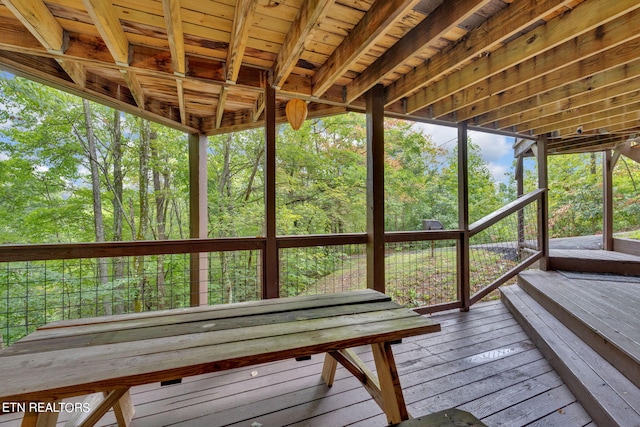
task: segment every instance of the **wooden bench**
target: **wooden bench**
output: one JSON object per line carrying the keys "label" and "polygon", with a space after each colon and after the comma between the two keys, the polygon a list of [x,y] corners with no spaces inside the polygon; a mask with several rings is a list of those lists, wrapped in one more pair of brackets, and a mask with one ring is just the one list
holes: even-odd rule
{"label": "wooden bench", "polygon": [[468,412],[453,408],[445,410],[420,417],[400,422],[392,425],[395,427],[488,427],[471,414]]}
{"label": "wooden bench", "polygon": [[[389,296],[370,290],[336,294],[275,299],[218,306],[199,307],[55,322],[42,327],[0,353],[0,402],[59,402],[68,397],[88,395],[92,412],[79,414],[71,425],[91,426],[113,407],[120,426],[127,426],[135,413],[128,392],[130,387],[147,383],[173,381],[189,376],[321,353],[327,353],[322,375],[328,385],[332,385],[337,363],[341,364],[359,380],[387,415],[389,422],[400,422],[408,417],[390,344],[405,337],[439,331],[439,324],[391,301]],[[23,425],[54,426],[57,419],[57,413],[26,409]],[[378,376],[374,375],[350,348],[363,345],[371,345]]]}

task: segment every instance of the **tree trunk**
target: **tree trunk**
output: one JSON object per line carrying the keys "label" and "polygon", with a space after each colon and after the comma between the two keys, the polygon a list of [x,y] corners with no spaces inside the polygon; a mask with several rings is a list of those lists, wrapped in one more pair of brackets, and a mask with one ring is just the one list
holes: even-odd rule
{"label": "tree trunk", "polygon": [[[150,146],[150,133],[149,124],[146,120],[140,119],[140,132],[139,139],[140,143],[139,164],[139,225],[136,236],[136,240],[144,240],[147,236],[149,217],[148,189]],[[149,291],[144,269],[144,256],[140,256],[134,258],[134,264],[138,280],[138,293],[135,305],[136,311],[149,310],[152,308],[152,303],[149,297]]]}
{"label": "tree trunk", "polygon": [[[113,197],[112,202],[114,215],[113,236],[114,241],[123,241],[123,228],[124,208],[122,204],[123,198],[123,181],[122,158],[123,153],[122,146],[121,117],[119,111],[114,110],[112,132],[113,177],[114,182],[113,189]],[[116,290],[115,301],[116,313],[120,314],[125,312],[124,301],[123,297],[124,293],[124,284],[123,282],[125,261],[123,257],[118,257],[114,259],[114,265],[113,278]]]}
{"label": "tree trunk", "polygon": [[[166,229],[167,203],[166,196],[170,183],[169,174],[165,171],[162,175],[162,180],[160,169],[164,161],[160,159],[158,152],[157,139],[153,137],[154,143],[150,145],[150,151],[152,167],[153,182],[156,210],[156,231],[158,240],[167,240]],[[165,300],[166,292],[164,276],[165,272],[163,255],[157,255],[157,262],[156,277],[158,296],[158,309],[165,309]],[[164,179],[164,185],[161,183]]]}
{"label": "tree trunk", "polygon": [[[87,154],[89,159],[91,176],[93,199],[94,227],[96,242],[105,242],[105,237],[104,224],[103,220],[102,209],[101,190],[95,136],[93,129],[90,103],[85,99],[83,99],[83,105],[85,122],[87,133]],[[97,258],[98,268],[98,277],[101,288],[104,289],[108,281],[108,274],[107,263],[104,258]],[[112,315],[111,296],[104,296],[103,303],[105,314]]]}

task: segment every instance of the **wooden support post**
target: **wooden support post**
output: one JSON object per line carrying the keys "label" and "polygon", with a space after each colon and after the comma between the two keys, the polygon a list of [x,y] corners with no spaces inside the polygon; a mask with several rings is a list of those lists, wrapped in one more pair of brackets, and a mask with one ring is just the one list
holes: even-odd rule
{"label": "wooden support post", "polygon": [[[522,154],[517,156],[516,172],[515,170],[517,189],[517,197],[521,197],[524,193],[524,159]],[[524,227],[524,210],[520,209],[517,213],[518,231],[518,254],[522,259],[522,251],[524,247],[525,242]]]}
{"label": "wooden support post", "polygon": [[603,154],[603,249],[609,251],[613,251],[614,242],[613,235],[613,173],[614,163],[612,159],[612,155],[611,150],[605,150]]}
{"label": "wooden support post", "polygon": [[[208,140],[205,135],[191,134],[189,140],[190,217],[190,238],[208,238],[207,170],[207,152]],[[208,253],[192,253],[190,257],[190,302],[191,306],[207,305],[208,301]]]}
{"label": "wooden support post", "polygon": [[537,158],[538,168],[538,188],[546,190],[540,200],[538,218],[538,246],[542,253],[542,257],[539,261],[539,269],[545,271],[548,269],[549,257],[549,234],[548,211],[548,188],[547,147],[547,135],[542,135],[537,138],[535,154]]}
{"label": "wooden support post", "polygon": [[469,215],[468,208],[469,204],[468,165],[468,136],[467,121],[458,124],[458,210],[459,228],[461,231],[461,238],[458,244],[457,256],[458,278],[458,297],[462,303],[461,311],[468,311],[471,304],[469,248]]}
{"label": "wooden support post", "polygon": [[262,256],[262,298],[277,298],[279,294],[279,261],[276,234],[276,140],[276,102],[275,89],[269,83],[265,90],[265,184],[265,230],[266,244]]}
{"label": "wooden support post", "polygon": [[366,101],[367,147],[367,273],[367,287],[385,293],[385,273],[384,256],[385,252],[384,229],[384,85],[376,85],[367,92]]}

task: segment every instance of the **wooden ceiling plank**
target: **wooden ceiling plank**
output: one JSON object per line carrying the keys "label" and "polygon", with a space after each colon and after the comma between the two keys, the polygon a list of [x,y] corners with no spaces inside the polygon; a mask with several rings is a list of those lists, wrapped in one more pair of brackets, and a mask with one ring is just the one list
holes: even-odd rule
{"label": "wooden ceiling plank", "polygon": [[533,95],[516,90],[526,87],[528,82],[537,81],[540,93],[581,79],[588,75],[631,61],[636,55],[628,50],[640,47],[640,34],[631,27],[640,22],[640,9],[637,9],[566,42],[521,63],[514,69],[499,73],[442,99],[431,106],[436,117],[448,114],[455,111],[459,120],[467,120],[487,111],[487,105],[503,106]]}
{"label": "wooden ceiling plank", "polygon": [[272,85],[277,89],[282,88],[287,78],[294,68],[301,57],[310,39],[312,32],[320,20],[325,17],[330,7],[334,4],[335,0],[311,0],[303,2],[297,17],[288,32],[273,67]]}
{"label": "wooden ceiling plank", "polygon": [[420,0],[389,0],[375,2],[369,10],[331,55],[327,61],[320,67],[312,78],[313,86],[313,95],[320,98],[351,66],[361,55],[371,48],[388,29],[393,24],[400,18],[408,13]]}
{"label": "wooden ceiling plank", "polygon": [[125,67],[129,65],[129,43],[126,36],[119,19],[115,8],[110,0],[82,0],[93,22],[112,55],[116,63],[120,66]]}
{"label": "wooden ceiling plank", "polygon": [[28,1],[22,0],[3,0],[4,4],[41,44],[51,53],[62,54],[66,48],[65,37],[65,33],[63,29],[42,0],[32,0]]}
{"label": "wooden ceiling plank", "polygon": [[181,11],[181,0],[162,0],[168,40],[171,53],[172,64],[175,74],[180,77],[184,77],[186,73],[186,62],[184,38],[184,34]]}
{"label": "wooden ceiling plank", "polygon": [[463,66],[467,62],[481,55],[492,51],[505,40],[519,33],[539,20],[544,16],[569,4],[573,0],[514,0],[509,6],[496,13],[480,26],[468,33],[464,40],[432,57],[429,61],[417,67],[386,88],[386,101],[388,105],[431,83],[440,76],[447,75]]}
{"label": "wooden ceiling plank", "polygon": [[569,12],[559,16],[523,36],[516,39],[487,56],[480,58],[447,78],[422,89],[407,99],[407,112],[410,113],[433,104],[453,94],[536,56],[574,38],[636,9],[640,6],[637,0],[618,0],[612,4],[609,0],[594,0],[581,4]]}
{"label": "wooden ceiling plank", "polygon": [[470,16],[487,4],[490,0],[451,0],[443,3],[380,57],[346,87],[346,102],[352,102],[363,94],[409,58],[423,49],[433,40],[441,37],[462,21]]}
{"label": "wooden ceiling plank", "polygon": [[227,63],[226,81],[232,83],[237,81],[247,44],[251,23],[256,6],[258,0],[239,0],[236,5],[234,15],[233,26],[227,54]]}

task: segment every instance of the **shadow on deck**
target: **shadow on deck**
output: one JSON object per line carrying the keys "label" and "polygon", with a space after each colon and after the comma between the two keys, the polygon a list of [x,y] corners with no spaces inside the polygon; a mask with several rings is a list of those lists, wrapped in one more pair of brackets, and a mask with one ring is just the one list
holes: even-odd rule
{"label": "shadow on deck", "polygon": [[[442,332],[411,338],[393,347],[409,412],[415,417],[454,407],[469,411],[489,426],[578,426],[595,426],[590,417],[501,302],[495,301],[474,305],[469,313],[454,311],[434,316],[442,327]],[[137,409],[132,427],[252,425],[257,426],[383,426],[387,424],[381,410],[354,378],[339,367],[334,386],[329,389],[321,382],[322,356],[316,355],[310,361],[296,362],[291,360],[184,379],[182,384],[161,387],[157,384],[132,388],[132,397]],[[20,414],[0,416],[0,427],[19,426]],[[357,349],[363,360],[372,365],[372,356],[367,348]],[[115,425],[113,414],[109,413],[99,425]],[[63,425],[65,418],[61,416],[59,425]]]}

